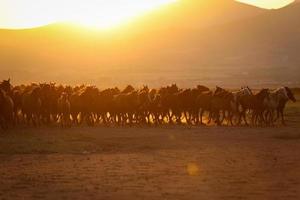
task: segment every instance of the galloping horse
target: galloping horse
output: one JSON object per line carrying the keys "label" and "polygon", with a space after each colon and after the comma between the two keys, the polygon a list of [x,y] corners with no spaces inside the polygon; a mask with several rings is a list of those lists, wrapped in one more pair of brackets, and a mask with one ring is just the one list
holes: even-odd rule
{"label": "galloping horse", "polygon": [[280,87],[274,91],[270,92],[268,96],[269,97],[264,100],[264,103],[267,109],[266,115],[267,123],[271,125],[273,125],[275,120],[274,119],[274,115],[275,111],[279,117],[279,113],[282,117],[282,123],[285,124],[284,118],[283,115],[283,111],[288,100],[292,100],[294,103],[296,100],[293,94],[289,88],[285,87]]}
{"label": "galloping horse", "polygon": [[267,98],[269,94],[269,90],[267,89],[263,89],[256,94],[252,94],[251,88],[247,87],[251,93],[250,97],[249,95],[242,96],[239,100],[239,102],[242,108],[242,115],[245,115],[247,110],[252,110],[252,125],[258,124],[257,123],[257,121],[260,117],[260,121],[261,123],[265,121],[263,116],[264,110],[265,112],[264,99],[266,99]]}
{"label": "galloping horse", "polygon": [[14,121],[13,122],[14,105],[13,100],[8,96],[4,90],[0,89],[0,126],[4,129],[10,128],[8,127],[11,125],[13,125]]}
{"label": "galloping horse", "polygon": [[[230,92],[220,87],[216,87],[216,92],[215,90],[214,96],[219,98],[218,102],[222,108],[224,114],[223,114],[225,117],[225,111],[229,112],[228,113],[228,118],[232,126],[235,122],[238,126],[241,122],[242,117],[243,118],[245,122],[246,125],[248,125],[246,118],[246,110],[243,110],[240,103],[240,99],[245,97],[247,96],[251,96],[252,94],[251,89],[250,91],[249,87],[244,87],[239,90],[240,91]],[[232,97],[231,99],[225,98],[223,97]]]}
{"label": "galloping horse", "polygon": [[57,105],[58,103],[58,113],[60,120],[62,128],[63,127],[70,127],[71,125],[71,121],[70,117],[71,113],[71,106],[68,94],[64,92],[63,92],[58,100]]}
{"label": "galloping horse", "polygon": [[296,99],[290,88],[286,87],[284,87],[287,93],[288,99],[283,99],[279,101],[279,105],[277,109],[277,120],[281,115],[281,121],[283,125],[286,125],[284,117],[284,111],[286,104],[288,101],[289,100],[293,101],[291,102],[296,102]]}
{"label": "galloping horse", "polygon": [[11,95],[12,88],[13,88],[10,82],[10,79],[6,80],[3,80],[0,84],[0,89],[2,89],[7,95]]}
{"label": "galloping horse", "polygon": [[[234,101],[234,95],[230,92],[224,89],[217,86],[215,91],[212,97],[211,102],[211,106],[209,124],[212,118],[214,118],[215,122],[219,125],[221,125],[225,118],[226,118],[232,123],[231,119],[230,121],[233,111],[237,108],[234,106],[233,107]],[[220,113],[224,114],[223,115],[222,119],[220,119]],[[226,113],[227,113],[227,117],[226,117]]]}

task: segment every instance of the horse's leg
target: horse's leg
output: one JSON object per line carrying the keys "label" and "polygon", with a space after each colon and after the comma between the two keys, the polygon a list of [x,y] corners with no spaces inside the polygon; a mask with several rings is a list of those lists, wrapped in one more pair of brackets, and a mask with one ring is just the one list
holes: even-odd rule
{"label": "horse's leg", "polygon": [[213,116],[213,111],[211,109],[209,112],[208,120],[207,124],[210,124],[212,120]]}
{"label": "horse's leg", "polygon": [[189,122],[188,116],[186,115],[188,115],[186,111],[183,112],[184,118],[187,124],[189,123],[188,120]]}
{"label": "horse's leg", "polygon": [[259,111],[258,110],[254,110],[252,111],[251,122],[252,126],[257,126],[257,121],[256,121],[258,114],[259,116]]}
{"label": "horse's leg", "polygon": [[274,125],[273,120],[273,112],[271,109],[268,114],[269,122],[269,126],[273,126]]}
{"label": "horse's leg", "polygon": [[234,114],[232,111],[229,115],[229,121],[232,127],[233,126],[234,126],[233,120]]}
{"label": "horse's leg", "polygon": [[284,114],[283,110],[280,110],[281,120],[282,121],[282,125],[286,126],[285,119],[284,118]]}
{"label": "horse's leg", "polygon": [[58,125],[62,128],[63,128],[63,124],[62,113],[59,113],[58,116]]}
{"label": "horse's leg", "polygon": [[[246,126],[250,126],[249,125],[247,121],[247,116],[246,115],[247,109],[244,109],[242,113],[242,116],[244,120]],[[241,117],[239,120],[239,123],[241,123]]]}
{"label": "horse's leg", "polygon": [[220,124],[222,124],[224,121],[226,117],[226,111],[224,109],[222,112],[222,120],[220,120]]}
{"label": "horse's leg", "polygon": [[203,109],[201,109],[199,115],[200,113],[199,120],[200,125],[204,124],[203,123]]}
{"label": "horse's leg", "polygon": [[276,116],[274,120],[276,122],[281,116],[280,109],[276,109]]}
{"label": "horse's leg", "polygon": [[221,125],[220,116],[220,111],[219,110],[214,112],[213,111],[212,118],[214,118],[214,121],[218,126]]}
{"label": "horse's leg", "polygon": [[264,119],[267,126],[270,124],[269,117],[269,110],[266,110],[263,114]]}

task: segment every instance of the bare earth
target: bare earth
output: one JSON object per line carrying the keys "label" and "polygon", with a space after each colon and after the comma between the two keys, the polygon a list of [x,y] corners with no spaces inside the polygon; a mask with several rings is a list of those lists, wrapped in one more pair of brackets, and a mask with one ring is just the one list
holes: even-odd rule
{"label": "bare earth", "polygon": [[99,127],[90,128],[82,127],[63,129],[50,127],[37,129],[21,128],[5,132],[0,132],[0,200],[23,199],[75,200],[80,199],[118,200],[165,199],[175,200],[180,199],[194,200],[217,199],[244,199],[281,200],[300,199],[300,103],[290,104],[287,110],[288,127],[259,128],[249,127],[201,127],[167,126],[157,128],[143,127],[113,127],[109,128]]}
{"label": "bare earth", "polygon": [[295,124],[290,127],[262,128],[232,127],[199,127],[195,128],[179,127],[145,128],[75,128],[64,130],[56,128],[26,129],[21,129],[3,133],[0,140],[0,199],[166,199],[300,199],[300,134],[299,127]]}

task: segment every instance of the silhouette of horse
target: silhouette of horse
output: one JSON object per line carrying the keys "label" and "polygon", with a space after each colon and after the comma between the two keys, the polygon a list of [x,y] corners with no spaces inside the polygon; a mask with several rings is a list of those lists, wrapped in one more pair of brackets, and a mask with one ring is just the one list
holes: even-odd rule
{"label": "silhouette of horse", "polygon": [[178,94],[179,90],[179,89],[176,84],[173,84],[170,86],[160,88],[159,92],[160,96],[161,103],[162,113],[161,113],[163,120],[166,119],[168,123],[172,124],[174,122],[173,119],[174,118],[177,123],[181,123],[181,114],[182,114],[179,108]]}
{"label": "silhouette of horse", "polygon": [[8,96],[4,90],[0,89],[0,125],[3,129],[7,129],[8,128],[14,124],[14,119],[13,115],[14,111],[14,107],[13,100]]}
{"label": "silhouette of horse", "polygon": [[7,93],[5,94],[10,96],[11,94],[11,90],[12,92],[13,87],[10,82],[10,79],[6,80],[3,80],[0,84],[0,89],[1,89],[5,92]]}
{"label": "silhouette of horse", "polygon": [[213,97],[213,92],[211,91],[204,91],[199,94],[196,99],[197,105],[198,110],[199,108],[199,123],[202,124],[203,124],[203,116],[205,112],[210,112],[211,110],[211,105]]}
{"label": "silhouette of horse", "polygon": [[64,92],[63,92],[58,100],[58,104],[57,102],[58,108],[58,113],[60,120],[62,128],[63,127],[70,127],[71,125],[71,121],[70,117],[71,111],[71,107],[68,94]]}
{"label": "silhouette of horse", "polygon": [[38,86],[32,86],[34,87],[30,89],[26,91],[25,91],[22,97],[22,112],[27,123],[29,126],[31,123],[35,126],[40,126],[41,124],[41,107],[42,103],[41,98],[41,88]]}
{"label": "silhouette of horse", "polygon": [[251,95],[246,95],[242,96],[239,98],[239,102],[242,108],[242,115],[246,115],[247,110],[248,111],[252,111],[252,116],[251,121],[252,125],[256,125],[257,123],[257,121],[259,118],[261,123],[265,121],[263,116],[264,110],[265,112],[264,99],[268,97],[269,91],[268,89],[263,89],[256,94],[253,94],[253,93],[249,87],[247,87],[248,89],[251,93]]}
{"label": "silhouette of horse", "polygon": [[243,87],[238,91],[233,92],[234,97],[234,101],[232,106],[234,111],[233,115],[234,114],[236,114],[238,118],[237,120],[237,124],[239,124],[243,121],[240,121],[243,119],[245,123],[245,125],[249,125],[248,124],[246,116],[246,113],[247,109],[243,109],[245,108],[241,105],[241,99],[247,97],[252,96],[253,94],[250,88],[247,86],[248,87]]}
{"label": "silhouette of horse", "polygon": [[[218,125],[221,125],[226,117],[228,122],[229,121],[233,126],[232,117],[232,112],[233,114],[236,110],[235,99],[234,95],[230,92],[224,89],[217,86],[212,98],[211,103],[211,109],[209,123],[213,117],[215,121]],[[223,116],[220,120],[220,113],[224,114],[223,115]]]}
{"label": "silhouette of horse", "polygon": [[46,84],[48,83],[42,83],[44,84],[40,84],[41,92],[41,103],[42,101],[41,109],[41,113],[42,121],[47,124],[48,124],[51,122],[51,118],[53,118],[55,122],[56,121],[57,111],[58,108],[57,107],[58,99],[60,95],[60,93],[59,89],[62,90],[64,89],[59,87],[56,87],[54,83]]}
{"label": "silhouette of horse", "polygon": [[137,114],[137,123],[145,123],[149,124],[151,123],[150,116],[150,101],[151,101],[149,92],[149,88],[146,86],[145,86],[140,90],[138,92],[138,106],[136,116]]}
{"label": "silhouette of horse", "polygon": [[209,116],[208,124],[213,119],[219,126],[226,120],[228,124],[237,125],[244,123],[248,126],[247,117],[251,117],[252,125],[262,124],[273,125],[276,120],[281,119],[282,124],[285,124],[284,115],[284,111],[286,104],[289,100],[295,102],[296,100],[290,88],[283,87],[271,92],[267,89],[263,89],[254,95],[249,87],[242,87],[240,90],[232,92],[219,87],[213,92],[206,86],[199,85],[194,88],[181,89],[175,84],[170,85],[159,89],[150,89],[146,86],[136,90],[133,86],[129,85],[121,91],[117,88],[110,88],[100,91],[96,86],[88,86],[82,85],[73,87],[69,86],[57,85],[54,83],[46,83],[23,85],[13,87],[9,79],[0,82],[0,126],[5,129],[11,125],[25,123],[29,125],[38,126],[43,122],[47,124],[57,122],[60,118],[60,125],[63,127],[71,126],[71,123],[80,124],[84,122],[91,127],[96,123],[106,125],[117,125],[153,124],[157,125],[165,123],[175,124],[180,124],[186,122],[191,125],[203,124],[203,115],[207,112]]}

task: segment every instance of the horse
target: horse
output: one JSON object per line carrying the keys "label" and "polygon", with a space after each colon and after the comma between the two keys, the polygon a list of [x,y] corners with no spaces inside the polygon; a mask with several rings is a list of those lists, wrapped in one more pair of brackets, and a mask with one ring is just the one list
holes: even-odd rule
{"label": "horse", "polygon": [[293,93],[290,88],[286,87],[284,87],[287,93],[288,99],[283,99],[279,101],[279,104],[277,110],[277,119],[281,117],[281,123],[284,125],[286,125],[284,117],[284,110],[286,105],[289,99],[290,100],[293,102],[296,102],[296,99]]}
{"label": "horse", "polygon": [[250,88],[248,86],[246,87],[242,87],[240,90],[233,92],[234,98],[234,102],[232,104],[233,109],[236,115],[237,113],[238,117],[238,124],[240,124],[242,119],[244,120],[246,126],[248,126],[248,121],[247,123],[246,115],[247,109],[241,105],[241,99],[247,97],[252,96],[253,94]]}
{"label": "horse", "polygon": [[265,110],[264,101],[265,97],[266,99],[270,91],[267,89],[263,89],[256,94],[253,94],[251,89],[248,87],[247,87],[251,94],[252,95],[245,95],[240,97],[239,100],[239,104],[241,105],[242,109],[242,115],[245,115],[248,110],[253,112],[252,113],[251,124],[254,125],[255,125],[258,119],[259,118],[260,118],[260,122],[263,122],[264,120],[263,114]]}
{"label": "horse", "polygon": [[57,104],[58,106],[58,113],[60,120],[62,128],[63,127],[70,127],[71,125],[70,115],[71,113],[71,106],[68,94],[64,92],[63,92],[58,100]]}
{"label": "horse", "polygon": [[14,118],[15,124],[19,124],[21,121],[20,115],[19,115],[22,108],[22,102],[23,88],[19,86],[13,88],[11,94],[12,92],[12,96],[11,97],[13,101],[14,105]]}
{"label": "horse", "polygon": [[14,124],[14,119],[13,115],[14,111],[14,104],[12,98],[8,96],[4,90],[0,89],[0,125],[2,128],[3,129],[7,129]]}
{"label": "horse", "polygon": [[155,125],[159,125],[163,123],[163,117],[164,119],[163,113],[164,113],[161,102],[161,95],[160,95],[158,90],[154,89],[151,89],[149,93],[149,98],[150,100],[148,108],[149,108],[150,115],[152,118],[153,122]]}
{"label": "horse", "polygon": [[60,93],[59,88],[61,91],[61,87],[56,87],[54,83],[46,84],[48,83],[44,83],[39,85],[41,89],[41,100],[42,104],[41,109],[41,113],[42,121],[47,124],[50,124],[52,116],[54,122],[55,121],[57,120],[57,106],[58,98],[60,97]]}
{"label": "horse", "polygon": [[109,123],[113,123],[115,118],[116,113],[116,109],[114,100],[114,96],[118,95],[120,92],[120,91],[117,87],[115,88],[109,88],[99,92],[96,103],[96,106],[98,117],[97,121],[100,122],[100,119],[104,125],[108,127]]}
{"label": "horse", "polygon": [[13,87],[10,82],[10,78],[7,80],[3,80],[0,84],[0,89],[2,89],[6,94],[7,95],[11,96],[11,92],[13,88]]}
{"label": "horse", "polygon": [[165,119],[166,118],[169,124],[172,124],[173,122],[173,118],[175,118],[175,121],[178,123],[182,122],[181,121],[181,112],[179,108],[178,94],[180,91],[176,84],[173,84],[170,86],[160,88],[158,94],[159,92],[160,98],[160,103],[162,110],[161,114],[163,119]]}
{"label": "horse", "polygon": [[[208,123],[210,123],[212,118],[215,118],[215,123],[216,121],[217,125],[221,125],[225,118],[227,118],[233,126],[232,118],[232,114],[235,110],[236,108],[234,104],[235,100],[233,93],[226,90],[217,86],[215,91],[212,97],[211,102],[210,118]],[[220,113],[223,113],[223,117],[221,121],[220,119]],[[226,115],[227,113],[227,117]]]}
{"label": "horse", "polygon": [[30,125],[31,122],[33,125],[34,126],[39,126],[41,123],[41,108],[42,104],[41,97],[41,88],[38,86],[31,86],[34,88],[31,88],[25,91],[22,97],[22,112],[25,119],[28,125]]}
{"label": "horse", "polygon": [[211,110],[211,105],[213,97],[213,92],[211,91],[203,91],[197,96],[196,101],[197,107],[199,110],[199,122],[202,126],[203,124],[203,116],[205,112],[205,111],[210,112]]}
{"label": "horse", "polygon": [[[283,116],[283,112],[285,105],[289,99],[295,102],[296,100],[289,88],[285,87],[281,87],[273,91],[269,92],[268,99],[267,97],[264,101],[264,103],[267,109],[266,115],[267,123],[271,125],[274,125],[274,121],[277,119],[274,119],[274,113],[278,113],[279,112]],[[284,123],[285,125],[284,119],[282,116],[283,125]]]}
{"label": "horse", "polygon": [[[246,96],[250,96],[252,93],[249,87],[243,87],[239,90],[234,92],[230,92],[222,88],[217,86],[215,91],[214,96],[216,100],[213,100],[220,103],[219,107],[221,108],[222,106],[223,114],[224,118],[226,114],[226,110],[228,113],[228,118],[232,126],[234,123],[238,125],[241,123],[241,119],[243,118],[245,122],[246,125],[248,125],[246,118],[246,113],[241,109],[240,102],[239,102],[241,97],[242,98]],[[222,97],[228,97],[223,99],[222,101]],[[217,107],[219,106],[215,105],[213,106]],[[213,103],[216,104],[216,102]]]}
{"label": "horse", "polygon": [[146,86],[145,86],[140,90],[138,92],[138,101],[137,116],[138,119],[137,119],[139,123],[144,123],[149,124],[151,123],[150,118],[151,113],[150,112],[150,104],[151,100],[149,92],[149,88]]}
{"label": "horse", "polygon": [[126,125],[128,121],[129,125],[132,125],[137,119],[137,111],[139,104],[138,93],[139,92],[135,90],[127,93],[121,93],[114,96],[114,99],[113,99],[116,111],[115,116],[115,123],[116,121],[118,125]]}
{"label": "horse", "polygon": [[92,126],[95,124],[96,112],[97,104],[97,100],[99,95],[99,91],[97,87],[93,86],[90,86],[86,87],[80,97],[81,98],[82,108],[81,106],[82,110],[81,111],[82,119],[86,121],[87,125]]}

